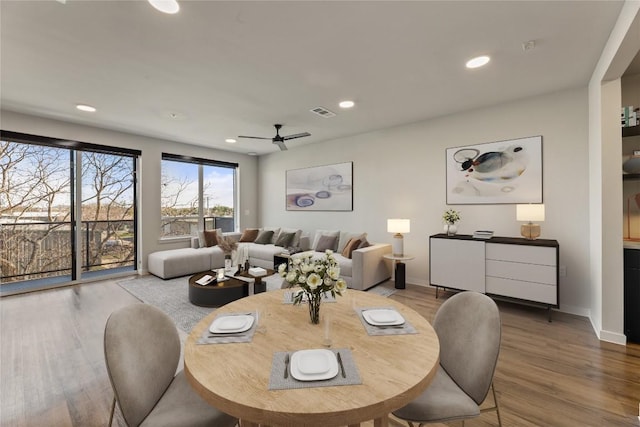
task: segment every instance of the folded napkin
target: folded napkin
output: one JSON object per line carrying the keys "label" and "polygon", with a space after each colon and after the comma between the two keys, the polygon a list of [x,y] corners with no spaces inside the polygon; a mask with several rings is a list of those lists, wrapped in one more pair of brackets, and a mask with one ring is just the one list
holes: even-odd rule
{"label": "folded napkin", "polygon": [[[246,331],[235,333],[230,333],[226,334],[222,333],[211,333],[208,326],[204,331],[199,339],[198,338],[197,344],[213,344],[234,343],[251,342],[257,327],[257,321],[254,320],[252,327]],[[256,315],[255,311],[250,313],[227,313],[217,316],[214,320],[220,317],[239,315],[252,315],[256,320]]]}
{"label": "folded napkin", "polygon": [[331,379],[311,381],[301,381],[293,378],[291,374],[284,378],[285,360],[287,353],[291,356],[295,352],[278,352],[274,353],[268,390],[275,390],[335,386],[363,384],[361,379],[350,349],[342,348],[344,349],[331,349],[335,354],[340,353],[344,368],[345,376],[343,378],[340,369],[337,375]]}
{"label": "folded napkin", "polygon": [[419,332],[407,321],[401,325],[382,325],[378,326],[369,324],[363,317],[362,312],[365,311],[375,309],[383,309],[396,310],[392,307],[367,307],[363,308],[357,308],[356,311],[357,312],[361,322],[369,335],[393,335],[412,334],[416,334]]}

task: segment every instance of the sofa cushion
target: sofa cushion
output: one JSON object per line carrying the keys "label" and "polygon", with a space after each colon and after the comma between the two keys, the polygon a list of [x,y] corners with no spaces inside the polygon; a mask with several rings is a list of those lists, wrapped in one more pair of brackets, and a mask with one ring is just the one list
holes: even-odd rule
{"label": "sofa cushion", "polygon": [[360,243],[357,249],[361,249],[364,248],[371,246],[371,245],[365,237]]}
{"label": "sofa cushion", "polygon": [[267,243],[275,243],[276,240],[280,232],[280,228],[278,227],[265,227],[260,229],[261,233],[263,231],[273,231],[272,237],[270,242]]}
{"label": "sofa cushion", "polygon": [[291,246],[292,246],[292,242],[295,235],[295,232],[290,233],[282,232],[281,230],[280,234],[275,243],[276,246],[284,247],[285,248]]}
{"label": "sofa cushion", "polygon": [[274,255],[282,252],[282,247],[276,246],[272,244],[266,244],[262,245],[253,243],[249,248],[250,254],[251,259],[259,259],[271,262],[271,268],[273,268],[273,257]]}
{"label": "sofa cushion", "polygon": [[263,245],[272,243],[272,239],[274,232],[271,230],[264,230],[259,233],[259,234],[254,242],[254,243]]}
{"label": "sofa cushion", "polygon": [[292,240],[289,245],[290,246],[299,247],[300,245],[300,238],[302,234],[302,229],[286,228],[284,227],[280,229],[280,235],[282,235],[282,233],[294,233],[294,236]]}
{"label": "sofa cushion", "polygon": [[242,234],[239,240],[239,242],[254,242],[258,236],[260,230],[258,229],[245,229]]}
{"label": "sofa cushion", "polygon": [[350,239],[348,243],[345,245],[343,250],[341,253],[341,255],[349,259],[353,258],[352,257],[352,252],[357,249],[361,241],[360,239],[354,237],[354,238]]}
{"label": "sofa cushion", "polygon": [[[198,233],[198,237],[199,243],[198,247],[200,248],[207,247],[205,239],[204,231],[199,229]],[[218,228],[219,229],[215,229],[215,230],[217,234],[216,238],[220,239],[223,237],[222,230],[223,229]]]}
{"label": "sofa cushion", "polygon": [[362,241],[364,239],[367,237],[367,233],[361,232],[363,233],[354,233],[342,231],[340,234],[337,250],[337,252],[342,253],[346,245],[352,238],[356,238]]}
{"label": "sofa cushion", "polygon": [[330,236],[336,236],[335,245],[335,247],[329,249],[335,250],[333,251],[337,250],[338,237],[340,233],[339,231],[323,230],[317,230],[312,244],[311,249],[316,250],[318,242],[321,236],[325,235]]}
{"label": "sofa cushion", "polygon": [[317,244],[315,248],[315,251],[320,252],[324,252],[327,250],[334,250],[336,241],[337,240],[337,236],[322,235],[319,239]]}
{"label": "sofa cushion", "polygon": [[205,244],[204,247],[212,247],[218,245],[219,240],[218,239],[218,235],[216,230],[205,230],[203,231]]}

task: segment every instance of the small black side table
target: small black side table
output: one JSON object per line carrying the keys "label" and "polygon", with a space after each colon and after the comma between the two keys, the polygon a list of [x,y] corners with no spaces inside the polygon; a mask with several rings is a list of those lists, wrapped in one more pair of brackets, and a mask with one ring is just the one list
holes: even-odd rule
{"label": "small black side table", "polygon": [[386,254],[382,256],[386,259],[389,259],[393,261],[395,265],[395,269],[394,273],[395,279],[395,289],[406,289],[406,283],[405,276],[406,278],[405,267],[406,267],[403,261],[413,260],[416,257],[404,255],[402,256],[397,256],[390,254]]}

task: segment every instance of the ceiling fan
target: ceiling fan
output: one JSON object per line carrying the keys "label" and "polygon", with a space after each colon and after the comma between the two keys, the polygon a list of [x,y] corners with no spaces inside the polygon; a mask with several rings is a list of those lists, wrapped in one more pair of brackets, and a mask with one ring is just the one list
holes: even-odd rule
{"label": "ceiling fan", "polygon": [[251,136],[237,136],[240,138],[261,139],[266,140],[270,140],[279,147],[281,151],[288,150],[284,142],[285,141],[297,138],[306,137],[311,135],[310,133],[306,132],[285,136],[280,136],[278,131],[282,128],[282,124],[273,124],[276,129],[276,136],[272,138]]}

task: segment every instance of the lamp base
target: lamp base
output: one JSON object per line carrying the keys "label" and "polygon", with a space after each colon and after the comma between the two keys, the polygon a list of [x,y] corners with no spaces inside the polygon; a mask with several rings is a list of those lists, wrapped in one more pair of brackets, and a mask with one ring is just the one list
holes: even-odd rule
{"label": "lamp base", "polygon": [[392,252],[393,256],[402,257],[403,255],[403,238],[402,234],[398,233],[397,232],[394,236],[392,244]]}
{"label": "lamp base", "polygon": [[529,223],[521,226],[521,235],[526,239],[530,240],[534,240],[540,236],[540,225],[538,224]]}

